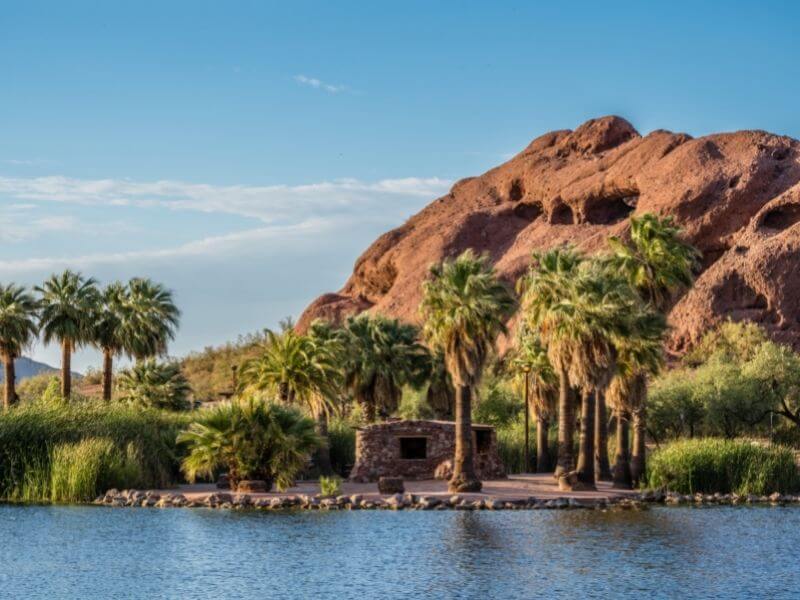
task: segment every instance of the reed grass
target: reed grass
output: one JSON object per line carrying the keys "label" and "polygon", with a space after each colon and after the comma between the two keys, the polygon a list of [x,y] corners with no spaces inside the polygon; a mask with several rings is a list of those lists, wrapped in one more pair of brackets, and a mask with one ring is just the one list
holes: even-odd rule
{"label": "reed grass", "polygon": [[701,493],[728,493],[766,495],[774,492],[789,493],[800,490],[800,479],[794,453],[790,448],[779,446],[765,446],[746,440],[730,440],[715,438],[703,438],[676,441],[668,444],[653,453],[648,460],[647,482],[649,486],[686,494]]}

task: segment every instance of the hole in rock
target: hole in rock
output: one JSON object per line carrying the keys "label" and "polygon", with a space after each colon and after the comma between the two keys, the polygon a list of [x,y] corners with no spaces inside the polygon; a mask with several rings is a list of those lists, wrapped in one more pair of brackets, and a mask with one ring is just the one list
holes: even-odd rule
{"label": "hole in rock", "polygon": [[400,445],[400,458],[406,460],[419,460],[427,458],[427,437],[399,437]]}
{"label": "hole in rock", "polygon": [[550,216],[550,224],[574,224],[574,217],[572,209],[567,204],[560,204],[554,208]]}
{"label": "hole in rock", "polygon": [[516,202],[521,200],[524,195],[524,188],[521,181],[517,179],[513,181],[509,190],[509,200]]}
{"label": "hole in rock", "polygon": [[520,203],[513,208],[513,214],[518,217],[527,221],[533,221],[541,215],[543,211],[541,203]]}
{"label": "hole in rock", "polygon": [[772,209],[763,216],[761,223],[762,227],[769,229],[780,231],[788,228],[792,226],[800,220],[800,204],[788,204]]}
{"label": "hole in rock", "polygon": [[593,224],[610,224],[618,222],[628,217],[635,208],[639,196],[628,196],[601,200],[594,203],[587,209],[586,216],[587,222]]}

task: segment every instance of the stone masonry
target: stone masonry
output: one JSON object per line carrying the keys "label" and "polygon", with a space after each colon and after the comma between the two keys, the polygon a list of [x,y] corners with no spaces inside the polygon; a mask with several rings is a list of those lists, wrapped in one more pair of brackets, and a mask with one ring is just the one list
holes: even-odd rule
{"label": "stone masonry", "polygon": [[[358,428],[356,436],[356,457],[354,466],[350,474],[350,480],[356,482],[373,482],[382,477],[399,477],[410,480],[445,479],[451,475],[455,444],[455,423],[447,421],[419,420],[391,420]],[[478,477],[483,480],[505,478],[505,470],[497,451],[496,434],[492,426],[473,424],[473,441],[474,463]]]}

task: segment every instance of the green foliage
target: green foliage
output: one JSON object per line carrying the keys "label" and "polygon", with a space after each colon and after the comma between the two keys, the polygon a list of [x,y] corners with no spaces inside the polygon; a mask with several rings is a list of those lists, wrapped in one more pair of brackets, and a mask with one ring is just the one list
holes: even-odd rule
{"label": "green foliage", "polygon": [[473,411],[473,420],[477,423],[493,425],[498,428],[504,428],[518,420],[524,409],[523,397],[520,392],[514,390],[510,381],[497,376],[486,377],[481,387]]}
{"label": "green foliage", "polygon": [[60,397],[60,390],[59,377],[51,372],[45,372],[25,379],[20,382],[17,387],[18,395],[21,403],[31,403],[41,399],[47,401],[51,401]]}
{"label": "green foliage", "polygon": [[144,479],[138,453],[134,445],[129,443],[123,452],[110,438],[86,438],[78,442],[55,445],[51,453],[50,460],[50,483],[49,500],[60,503],[89,501],[103,491],[113,488],[139,487]]}
{"label": "green foliage", "polygon": [[[0,414],[0,498],[11,500],[42,501],[76,499],[87,499],[105,491],[102,487],[113,474],[116,487],[166,487],[176,480],[178,473],[178,461],[175,440],[178,430],[189,422],[185,416],[151,409],[135,409],[124,405],[90,401],[65,402],[59,397],[56,378],[55,398],[26,403]],[[101,465],[88,459],[89,455],[98,456],[100,444],[112,443],[116,450],[107,452],[109,461]],[[87,461],[86,469],[79,474],[82,459]],[[91,481],[96,481],[94,490],[89,490]]]}
{"label": "green foliage", "polygon": [[781,446],[765,447],[743,440],[727,440],[708,438],[673,442],[656,451],[649,459],[647,479],[649,487],[660,487],[685,494],[698,493],[729,493],[765,495],[773,492],[790,493],[800,489],[800,480],[794,454],[790,449]]}
{"label": "green foliage", "polygon": [[329,421],[328,436],[330,451],[330,455],[332,467],[335,472],[345,476],[349,475],[349,470],[353,465],[355,461],[355,429],[352,422],[341,418],[334,418]]}
{"label": "green foliage", "polygon": [[714,360],[739,364],[746,362],[752,358],[759,346],[768,341],[765,331],[756,324],[748,321],[738,322],[728,320],[706,333],[694,349],[684,357],[684,364],[695,367]]}
{"label": "green foliage", "polygon": [[52,276],[36,289],[41,294],[40,307],[40,323],[43,341],[47,343],[54,341],[61,343],[68,343],[72,349],[90,341],[92,337],[92,319],[99,295],[94,278],[84,278],[81,274],[67,270],[61,274]]}
{"label": "green foliage", "polygon": [[117,385],[120,401],[136,406],[175,410],[187,410],[190,406],[189,400],[190,388],[188,382],[181,372],[180,365],[175,362],[158,363],[153,359],[148,359],[137,363],[120,373],[117,379]]}
{"label": "green foliage", "polygon": [[434,410],[429,406],[427,395],[425,391],[407,387],[403,389],[402,396],[396,415],[401,419],[412,420],[421,420],[434,418]]}
{"label": "green foliage", "polygon": [[320,487],[320,492],[322,496],[333,497],[340,495],[342,492],[342,479],[337,476],[326,477],[322,475],[319,479]]}
{"label": "green foliage", "polygon": [[296,476],[305,466],[311,454],[319,445],[320,441],[314,430],[314,422],[293,408],[260,400],[253,397],[247,397],[201,412],[193,423],[178,436],[178,442],[188,447],[188,453],[182,462],[182,470],[191,482],[199,476],[212,477],[218,469],[226,468],[233,488],[243,479],[260,479],[276,482],[278,489],[283,490],[291,486]]}
{"label": "green foliage", "polygon": [[[525,472],[524,457],[524,418],[519,418],[496,429],[498,453],[506,469],[509,474]],[[537,461],[536,450],[536,424],[531,421],[529,433],[530,466],[534,469]],[[548,442],[550,457],[554,462],[557,455],[557,431],[552,427],[548,433]]]}

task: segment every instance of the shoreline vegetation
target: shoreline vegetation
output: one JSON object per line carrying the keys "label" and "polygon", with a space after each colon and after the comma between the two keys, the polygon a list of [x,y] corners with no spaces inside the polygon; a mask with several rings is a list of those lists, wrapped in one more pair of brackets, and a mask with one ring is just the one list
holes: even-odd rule
{"label": "shoreline vegetation", "polygon": [[[0,500],[62,503],[99,501],[103,505],[172,506],[193,504],[179,495],[138,491],[227,477],[232,490],[213,505],[251,506],[246,491],[288,490],[298,479],[317,480],[328,495],[279,501],[276,507],[337,508],[421,507],[506,508],[504,499],[460,497],[482,492],[472,461],[472,422],[495,426],[499,452],[509,473],[548,472],[562,499],[524,499],[525,508],[568,507],[581,494],[610,486],[622,496],[598,504],[636,508],[637,503],[699,504],[795,503],[800,486],[795,449],[800,445],[800,354],[767,338],[756,323],[726,321],[710,331],[684,357],[666,362],[667,312],[682,292],[690,287],[700,254],[685,242],[671,218],[647,214],[632,218],[629,236],[609,238],[606,250],[590,257],[567,245],[532,254],[530,266],[514,287],[499,279],[488,257],[468,251],[433,266],[423,284],[418,326],[375,314],[354,315],[338,324],[316,321],[302,332],[288,319],[280,327],[175,361],[165,358],[181,317],[170,290],[141,277],[101,288],[95,280],[67,270],[30,291],[14,284],[0,284],[0,355],[5,367],[4,408],[0,416]],[[390,418],[454,420],[455,448],[448,488],[459,502],[395,496],[364,506],[336,493],[354,460],[356,427]],[[39,376],[16,385],[12,363],[38,338],[62,346],[61,377]],[[100,369],[73,383],[70,365],[73,350],[86,346],[98,349]],[[134,364],[121,372],[113,367],[118,356],[128,356]],[[498,337],[505,336],[506,346],[498,352]]]}

